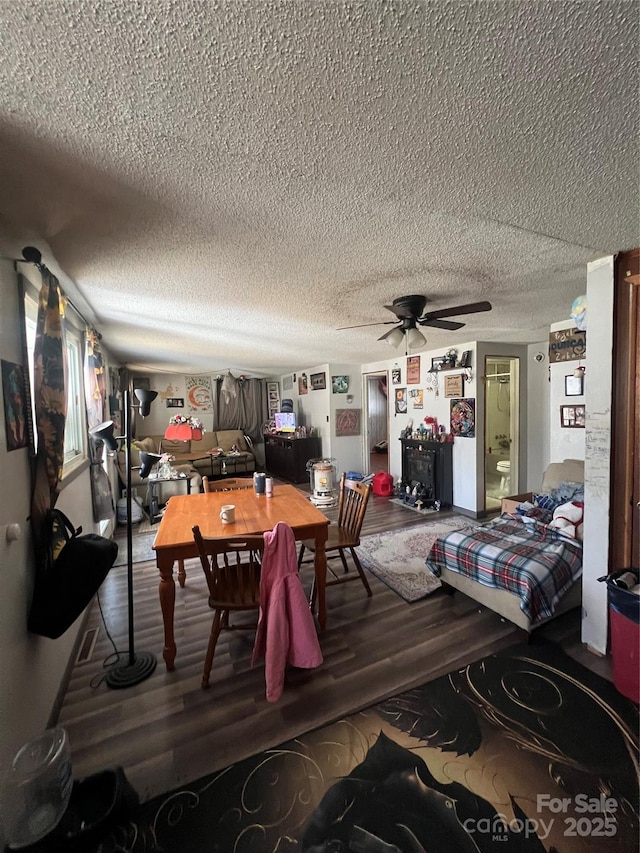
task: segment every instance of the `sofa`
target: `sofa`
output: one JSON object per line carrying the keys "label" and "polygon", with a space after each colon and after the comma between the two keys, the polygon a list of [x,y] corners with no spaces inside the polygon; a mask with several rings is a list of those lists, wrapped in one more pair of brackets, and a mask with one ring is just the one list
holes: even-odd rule
{"label": "sofa", "polygon": [[[239,429],[204,431],[201,440],[182,441],[170,440],[160,437],[160,452],[167,452],[175,457],[174,465],[188,461],[201,476],[215,477],[220,476],[253,473],[256,469],[256,457],[253,451],[251,439]],[[209,451],[221,451],[220,455],[215,455]]]}
{"label": "sofa", "polygon": [[[191,478],[191,493],[200,491],[202,476],[216,477],[225,475],[224,467],[229,477],[238,474],[252,473],[256,468],[256,457],[252,451],[251,440],[240,430],[205,431],[200,441],[182,441],[165,439],[163,435],[152,435],[133,440],[131,449],[132,479],[132,488],[145,485],[136,468],[140,463],[139,454],[141,450],[152,453],[167,453],[174,457],[172,464],[173,468]],[[117,463],[119,476],[122,483],[126,483],[125,454],[123,450],[117,452]],[[161,502],[165,501],[166,497],[179,492],[179,488],[170,483],[163,483],[158,485],[161,492]],[[208,452],[218,449],[223,452],[219,455],[213,455]]]}

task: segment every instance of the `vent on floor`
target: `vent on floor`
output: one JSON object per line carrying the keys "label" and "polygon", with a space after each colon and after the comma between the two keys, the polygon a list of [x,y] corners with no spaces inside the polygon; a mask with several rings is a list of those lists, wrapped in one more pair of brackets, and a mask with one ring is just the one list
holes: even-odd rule
{"label": "vent on floor", "polygon": [[92,657],[99,630],[98,628],[91,628],[85,632],[84,636],[81,643],[76,660],[76,664],[79,664],[90,661]]}

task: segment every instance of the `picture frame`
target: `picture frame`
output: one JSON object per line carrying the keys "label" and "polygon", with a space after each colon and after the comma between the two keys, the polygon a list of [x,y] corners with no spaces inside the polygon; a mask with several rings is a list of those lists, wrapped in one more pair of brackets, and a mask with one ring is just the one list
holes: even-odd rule
{"label": "picture frame", "polygon": [[407,357],[407,384],[420,384],[420,356],[418,355]]}
{"label": "picture frame", "polygon": [[452,374],[444,377],[444,394],[445,398],[458,397],[464,397],[464,378],[463,374]]}
{"label": "picture frame", "polygon": [[398,365],[394,365],[391,372],[392,378],[392,384],[396,385],[401,383],[401,369]]}
{"label": "picture frame", "polygon": [[468,368],[471,367],[472,353],[471,349],[463,352],[460,361],[460,367]]}
{"label": "picture frame", "polygon": [[335,416],[335,431],[336,437],[359,436],[361,432],[361,425],[362,409],[336,409]]}
{"label": "picture frame", "polygon": [[565,376],[565,396],[582,396],[584,393],[584,376],[577,376],[570,374]]}
{"label": "picture frame", "polygon": [[349,376],[345,375],[336,375],[332,377],[332,393],[348,393],[349,387]]}
{"label": "picture frame", "polygon": [[475,398],[457,398],[451,400],[450,407],[450,430],[453,435],[468,438],[475,438]]}
{"label": "picture frame", "polygon": [[395,400],[395,414],[406,414],[408,410],[407,389],[405,387],[396,389],[394,394]]}
{"label": "picture frame", "polygon": [[322,390],[326,389],[326,375],[323,371],[322,373],[311,374],[310,378],[311,390]]}
{"label": "picture frame", "polygon": [[166,399],[166,408],[184,408],[184,398],[170,397]]}
{"label": "picture frame", "polygon": [[10,362],[3,359],[1,365],[6,442],[7,452],[29,447],[29,417],[27,407],[28,394],[27,373],[21,364]]}
{"label": "picture frame", "polygon": [[433,357],[431,360],[431,370],[435,372],[440,371],[445,365],[449,363],[447,358],[444,356],[437,357]]}
{"label": "picture frame", "polygon": [[308,388],[307,375],[303,373],[298,378],[298,396],[306,395],[308,392]]}
{"label": "picture frame", "polygon": [[561,428],[585,428],[585,405],[560,405],[560,424]]}

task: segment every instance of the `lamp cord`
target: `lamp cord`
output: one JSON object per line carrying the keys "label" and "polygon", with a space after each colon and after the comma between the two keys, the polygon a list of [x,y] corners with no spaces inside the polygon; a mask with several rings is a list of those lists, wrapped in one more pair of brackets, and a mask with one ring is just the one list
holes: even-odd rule
{"label": "lamp cord", "polygon": [[[112,646],[114,651],[108,655],[103,660],[103,669],[107,671],[119,663],[122,658],[129,653],[119,651],[109,630],[107,625],[100,597],[100,591],[98,590],[96,595],[102,623],[106,634]],[[90,687],[96,689],[105,679],[107,673],[104,672],[90,679]]]}

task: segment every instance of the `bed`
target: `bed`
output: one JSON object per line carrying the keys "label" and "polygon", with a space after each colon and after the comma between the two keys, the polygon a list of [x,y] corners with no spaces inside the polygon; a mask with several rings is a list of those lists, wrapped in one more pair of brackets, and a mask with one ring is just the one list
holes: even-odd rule
{"label": "bed", "polygon": [[552,463],[546,470],[540,493],[527,496],[536,507],[526,512],[508,512],[486,525],[472,525],[453,532],[435,541],[426,559],[426,564],[442,581],[445,586],[461,592],[494,611],[528,633],[559,614],[581,605],[582,542],[548,524],[551,518],[537,510],[537,504],[574,492],[584,479],[583,461],[566,459],[563,463]]}

